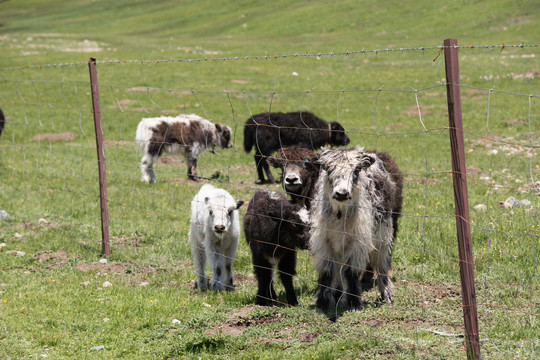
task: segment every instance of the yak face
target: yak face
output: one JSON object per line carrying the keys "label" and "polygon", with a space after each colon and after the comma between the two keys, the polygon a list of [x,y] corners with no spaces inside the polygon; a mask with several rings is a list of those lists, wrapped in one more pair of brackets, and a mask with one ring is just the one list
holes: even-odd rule
{"label": "yak face", "polygon": [[329,144],[332,145],[341,146],[345,146],[349,144],[350,140],[346,133],[344,128],[340,123],[336,122],[332,122],[331,121],[330,126],[331,131]]}
{"label": "yak face", "polygon": [[333,209],[340,209],[345,205],[351,205],[355,196],[361,188],[361,182],[366,170],[376,161],[375,154],[364,153],[364,148],[359,147],[355,147],[351,149],[343,150],[323,149],[320,160],[323,171],[323,178],[325,190]]}
{"label": "yak face", "polygon": [[282,171],[282,185],[284,189],[287,193],[298,195],[302,195],[304,187],[309,179],[310,173],[310,169],[312,165],[310,159],[306,159],[304,160],[294,161],[290,162],[282,161],[281,167]]}
{"label": "yak face", "polygon": [[233,201],[224,196],[217,196],[212,198],[208,197],[205,198],[205,203],[207,207],[208,215],[208,224],[207,224],[217,237],[222,238],[223,234],[228,233],[233,221],[239,216],[237,209],[243,204],[243,200]]}
{"label": "yak face", "polygon": [[313,154],[311,150],[294,146],[279,148],[277,156],[272,156],[268,158],[269,165],[282,170],[282,185],[284,190],[289,194],[301,197],[307,194],[309,188],[311,188],[313,182],[318,176],[320,169],[320,165],[318,162],[318,155]]}
{"label": "yak face", "polygon": [[220,146],[223,148],[230,148],[232,147],[231,136],[231,128],[228,126],[221,124],[215,124]]}

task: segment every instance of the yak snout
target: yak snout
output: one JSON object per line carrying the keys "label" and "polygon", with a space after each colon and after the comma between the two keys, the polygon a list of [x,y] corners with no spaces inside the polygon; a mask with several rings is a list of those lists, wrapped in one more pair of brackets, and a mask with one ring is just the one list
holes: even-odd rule
{"label": "yak snout", "polygon": [[333,199],[334,199],[341,202],[343,201],[350,200],[351,198],[351,193],[344,189],[337,189],[339,190],[335,190],[332,195]]}
{"label": "yak snout", "polygon": [[289,175],[285,177],[285,180],[286,184],[290,185],[294,185],[299,183],[299,177],[295,175]]}
{"label": "yak snout", "polygon": [[222,233],[225,232],[226,227],[223,225],[215,225],[214,228],[214,232],[218,233]]}

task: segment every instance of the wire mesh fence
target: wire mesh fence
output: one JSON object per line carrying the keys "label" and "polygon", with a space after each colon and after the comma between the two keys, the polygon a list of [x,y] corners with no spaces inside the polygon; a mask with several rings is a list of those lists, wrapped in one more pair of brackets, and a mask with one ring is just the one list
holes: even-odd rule
{"label": "wire mesh fence", "polygon": [[[251,69],[269,61],[317,61],[322,57],[340,58],[336,66],[357,66],[358,57],[389,55],[399,64],[401,54],[431,51],[430,56],[436,59],[441,46],[410,49],[367,50],[338,53],[153,61],[97,61],[107,177],[111,253],[123,253],[138,261],[171,266],[196,278],[188,236],[191,223],[190,203],[203,183],[212,183],[247,203],[239,209],[241,220],[246,214],[248,201],[260,190],[283,192],[280,184],[258,184],[253,154],[243,150],[245,121],[255,114],[270,111],[311,111],[329,121],[336,121],[343,125],[352,145],[360,145],[374,151],[387,151],[399,164],[405,184],[404,201],[393,250],[392,275],[395,285],[395,301],[381,310],[367,311],[353,322],[341,325],[352,330],[362,329],[356,336],[379,339],[404,349],[435,357],[440,343],[460,350],[463,342],[463,322],[452,181],[445,82],[430,83],[406,78],[407,86],[391,88],[377,84],[359,88],[350,87],[293,90],[303,84],[292,74],[294,85],[285,90],[257,85],[256,75],[229,79],[225,90],[208,84],[213,73],[229,71],[225,64]],[[461,84],[469,202],[481,346],[486,355],[521,354],[533,358],[538,344],[537,306],[538,300],[538,210],[539,206],[538,103],[534,79],[522,74],[508,74],[508,81],[531,81],[506,89]],[[99,252],[101,239],[99,192],[93,115],[86,63],[0,69],[0,101],[7,120],[0,144],[2,181],[3,205],[20,222],[33,223],[42,218],[65,229],[65,234]],[[156,184],[140,182],[141,155],[135,143],[135,131],[142,118],[193,114],[230,127],[233,148],[204,152],[198,159],[198,175],[204,180],[200,183],[189,181],[187,165],[179,156],[163,154],[155,166]],[[294,278],[300,311],[313,313],[318,279],[310,251],[296,250],[297,274]],[[233,262],[237,295],[255,303],[256,283],[250,250],[241,232],[237,256]],[[460,46],[462,52],[495,51],[499,54],[509,49],[538,51],[536,45]],[[197,77],[200,70],[202,88],[168,87],[177,72]],[[379,309],[377,287],[363,292],[364,307]],[[287,304],[277,270],[273,277],[277,293],[276,303]],[[392,337],[382,328],[395,323],[400,330]],[[337,308],[334,315],[337,320],[344,314]],[[244,70],[259,75],[261,69]],[[279,170],[270,169],[278,178]]]}

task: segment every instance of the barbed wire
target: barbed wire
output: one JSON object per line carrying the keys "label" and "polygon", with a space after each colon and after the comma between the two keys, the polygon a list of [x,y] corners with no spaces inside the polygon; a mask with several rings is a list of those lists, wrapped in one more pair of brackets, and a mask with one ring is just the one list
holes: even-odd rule
{"label": "barbed wire", "polygon": [[[227,61],[252,60],[272,60],[294,58],[316,57],[315,58],[338,56],[344,56],[364,54],[387,54],[397,52],[406,52],[419,51],[424,52],[430,50],[437,50],[439,55],[442,50],[449,47],[441,45],[437,46],[404,47],[396,48],[372,49],[366,49],[350,51],[285,54],[273,55],[251,56],[209,57],[195,58],[191,59],[185,58],[175,58],[151,60],[131,59],[133,60],[102,60],[96,61],[96,64],[102,65],[111,64],[148,64],[171,63],[180,62],[178,63],[209,62],[218,61],[222,62]],[[16,70],[35,69],[55,68],[77,66],[86,66],[89,62],[71,62],[69,63],[62,63],[20,66],[0,68],[0,71]],[[501,51],[506,48],[527,48],[540,47],[540,44],[503,44],[499,45],[462,45],[450,47],[460,49],[501,49]]]}
{"label": "barbed wire", "polygon": [[[450,253],[445,253],[444,249],[431,248],[428,242],[429,236],[429,219],[441,218],[448,222],[453,219],[455,215],[435,215],[436,211],[429,211],[427,198],[429,194],[428,179],[434,175],[451,174],[451,171],[434,171],[428,162],[430,158],[428,148],[424,146],[425,168],[411,171],[403,175],[409,178],[418,177],[426,179],[424,191],[425,196],[424,203],[419,199],[419,203],[425,205],[423,214],[403,213],[402,215],[419,222],[418,231],[414,236],[422,238],[418,246],[412,246],[403,241],[396,244],[396,249],[403,252],[409,250],[422,255],[421,264],[428,269],[433,266],[433,262],[447,262],[457,264],[461,260]],[[83,131],[80,122],[80,115],[82,111],[92,112],[85,105],[72,102],[67,98],[63,88],[56,105],[46,93],[51,90],[52,86],[45,86],[45,94],[41,95],[35,85],[40,82],[36,80],[12,80],[2,79],[6,81],[28,81],[31,86],[14,87],[12,96],[6,96],[12,101],[24,107],[26,117],[26,107],[33,106],[43,110],[60,108],[62,109],[79,111],[79,119],[67,119]],[[487,313],[495,309],[511,310],[520,314],[530,314],[533,319],[537,315],[534,310],[535,300],[532,293],[533,289],[532,281],[539,275],[534,272],[535,266],[531,267],[532,271],[520,271],[515,268],[498,268],[494,258],[493,263],[489,261],[485,264],[475,264],[475,269],[485,270],[486,283],[488,272],[497,272],[496,275],[505,274],[523,278],[529,277],[531,282],[530,291],[530,298],[525,300],[530,301],[530,309],[515,307],[509,304],[501,305],[484,300],[478,304],[485,307],[484,317],[488,317]],[[280,94],[303,94],[319,92],[331,94],[349,92],[375,92],[379,93],[384,91],[396,93],[400,92],[411,93],[415,95],[411,102],[418,113],[414,116],[421,121],[415,125],[419,130],[413,134],[427,134],[434,131],[446,131],[449,127],[441,127],[431,128],[422,122],[423,109],[417,95],[429,89],[438,88],[445,86],[443,82],[436,85],[420,89],[366,89],[315,91],[316,90],[289,92],[257,92],[261,94],[273,95]],[[62,162],[69,163],[70,159],[80,162],[87,161],[94,161],[92,157],[60,152],[49,143],[44,141],[33,144],[25,140],[30,140],[26,133],[22,142],[11,141],[10,146],[19,147],[17,153],[28,153],[35,149],[51,158],[60,157]],[[175,92],[181,90],[175,90],[145,87],[144,95],[133,93],[133,97],[140,106],[137,110],[123,108],[118,97],[112,92],[114,98],[111,102],[115,106],[107,111],[114,111],[118,113],[123,113],[127,111],[136,111],[140,108],[144,114],[151,111],[142,103],[148,101],[161,112],[164,108],[156,97],[152,97],[151,93],[156,95],[155,91],[167,92],[178,98]],[[415,320],[421,323],[447,325],[448,323],[433,314],[431,309],[422,302],[415,306],[400,306],[392,305],[392,308],[401,313],[415,315]],[[39,171],[48,172],[50,177],[69,178],[81,181],[90,181],[93,175],[86,176],[78,175],[77,169],[66,166],[66,170],[52,166],[52,162],[47,166],[47,156],[42,159],[43,164]],[[538,232],[534,229],[529,232],[511,233],[505,230],[498,230],[493,224],[480,225],[476,223],[470,223],[475,230],[487,232],[488,238],[500,234],[510,238],[519,239],[524,237],[531,238],[535,242],[538,238]],[[117,181],[113,186],[117,192],[144,193],[160,199],[170,198],[172,193],[156,188],[140,188],[123,184]],[[375,131],[362,131],[354,130],[350,133],[375,136],[402,135],[411,133],[388,133],[384,134],[380,131],[381,127],[379,115],[377,109],[379,105],[376,98],[374,105],[373,116],[373,123]],[[514,141],[494,138],[493,136],[484,136],[468,131],[466,133],[471,136],[488,140],[495,144],[518,144],[531,149],[538,148],[534,143],[526,144],[520,144]],[[246,94],[252,92],[240,91],[201,91],[189,90],[187,95],[193,95],[201,106],[200,110],[204,109],[203,103],[197,95],[202,93],[229,94]],[[524,94],[492,89],[485,89],[464,85],[460,86],[484,91],[487,98],[494,93],[501,93],[524,97],[528,97],[530,102],[531,97],[538,97],[538,95]],[[216,181],[222,184],[230,184],[254,191],[259,190],[261,187],[243,183],[234,182],[229,180],[213,179],[207,176],[207,181]],[[76,195],[93,196],[84,187],[72,189],[67,185],[63,185],[58,191],[72,192]],[[477,179],[473,176],[468,176],[469,180],[488,189],[494,188],[490,181],[484,181]],[[422,280],[414,284],[421,286],[429,284],[430,278],[427,270],[425,275],[422,268]],[[54,84],[61,87],[65,84],[74,85],[74,91],[77,92],[77,86],[89,84],[54,82],[45,81],[44,84]],[[120,161],[116,160],[116,165],[134,169],[138,164],[128,163],[124,159]],[[33,125],[25,117],[24,121],[18,119],[11,124],[20,124],[28,129]],[[103,88],[124,87],[128,90],[134,89],[129,85],[123,85],[103,84]],[[412,338],[401,338],[396,341],[383,336],[382,339],[393,341],[397,343],[403,342],[409,344]],[[503,344],[501,340],[485,338],[481,342],[487,342]],[[236,125],[240,125],[236,119],[236,113],[231,104],[232,120]],[[34,121],[39,122],[41,128],[46,128],[46,124],[42,123],[41,112]],[[449,298],[450,304],[456,307],[462,307],[459,303]],[[486,291],[485,298],[489,299],[494,296]],[[137,226],[128,226],[127,233],[133,230]],[[164,214],[156,211],[155,215],[156,219]],[[504,187],[516,191],[516,186],[508,186]],[[250,289],[243,289],[246,294],[253,293]],[[503,345],[518,346],[514,343],[508,342]],[[490,119],[488,110],[487,125],[488,131]],[[163,259],[149,259],[156,262],[163,262]],[[530,350],[536,351],[532,340]],[[531,112],[529,108],[529,125],[531,121]],[[148,231],[151,236],[160,236]],[[415,348],[424,348],[417,343]],[[166,219],[170,221],[172,218],[170,214]],[[108,140],[116,140],[111,135]],[[422,290],[422,299],[426,296]],[[228,165],[222,165],[226,167],[230,167],[230,160]],[[192,267],[181,267],[186,270]],[[184,176],[188,173],[180,172]],[[531,218],[531,225],[535,223]],[[81,148],[86,145],[81,143]],[[79,95],[75,99],[79,101]],[[529,134],[532,132],[529,126]],[[332,289],[338,291],[343,289]],[[110,163],[115,160],[108,160]],[[23,92],[28,89],[28,93]],[[92,146],[92,151],[96,150]],[[490,105],[488,100],[488,109]],[[54,131],[54,122],[52,127]],[[130,133],[130,141],[132,136]]]}

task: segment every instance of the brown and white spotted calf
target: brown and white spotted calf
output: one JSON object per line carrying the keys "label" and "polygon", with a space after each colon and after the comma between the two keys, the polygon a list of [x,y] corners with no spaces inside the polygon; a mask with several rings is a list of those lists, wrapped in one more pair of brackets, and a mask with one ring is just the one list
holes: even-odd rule
{"label": "brown and white spotted calf", "polygon": [[173,117],[143,118],[137,127],[136,136],[138,151],[144,153],[141,163],[142,181],[155,183],[156,179],[153,169],[153,165],[164,152],[182,154],[187,164],[187,174],[189,179],[199,181],[196,169],[198,156],[208,149],[214,151],[214,147],[228,148],[232,147],[231,138],[231,128],[222,124],[216,124],[195,114],[189,114]]}

